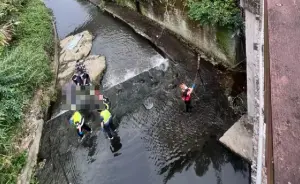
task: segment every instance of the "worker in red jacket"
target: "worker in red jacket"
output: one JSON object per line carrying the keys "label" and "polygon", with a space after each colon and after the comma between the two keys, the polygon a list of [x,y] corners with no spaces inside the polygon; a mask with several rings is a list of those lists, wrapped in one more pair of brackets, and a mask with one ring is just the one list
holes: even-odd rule
{"label": "worker in red jacket", "polygon": [[181,82],[180,86],[182,94],[181,96],[183,101],[184,101],[186,108],[186,112],[191,112],[191,107],[192,109],[191,102],[191,92],[192,94],[194,87],[195,89],[195,84],[193,84],[191,88],[187,87],[186,84],[182,83]]}

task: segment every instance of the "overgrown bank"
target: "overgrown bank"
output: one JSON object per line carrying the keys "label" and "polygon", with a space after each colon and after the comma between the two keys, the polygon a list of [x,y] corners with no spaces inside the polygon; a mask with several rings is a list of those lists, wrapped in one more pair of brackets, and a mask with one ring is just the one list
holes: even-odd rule
{"label": "overgrown bank", "polygon": [[29,107],[34,93],[38,88],[42,88],[48,86],[53,76],[51,69],[51,54],[53,51],[53,37],[51,19],[51,15],[41,0],[5,0],[0,2],[0,37],[0,71],[1,75],[0,82],[0,102],[1,100],[0,112],[0,183],[15,183],[19,173],[26,161],[26,153],[23,149],[18,149],[18,141],[17,137],[20,138],[25,130],[21,130],[22,122],[25,122],[24,115]]}

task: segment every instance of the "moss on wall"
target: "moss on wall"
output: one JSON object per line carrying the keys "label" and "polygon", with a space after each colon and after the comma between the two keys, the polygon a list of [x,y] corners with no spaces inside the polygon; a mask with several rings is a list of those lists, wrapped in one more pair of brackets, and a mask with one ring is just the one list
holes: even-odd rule
{"label": "moss on wall", "polygon": [[232,38],[233,32],[231,30],[224,28],[218,28],[216,32],[216,41],[218,45],[219,48],[223,50],[225,54],[228,58],[229,60],[234,61],[235,59],[234,50],[235,52],[235,39]]}
{"label": "moss on wall", "polygon": [[121,6],[127,7],[131,9],[136,11],[137,9],[136,10],[135,0],[116,0],[117,4]]}
{"label": "moss on wall", "polygon": [[[234,66],[236,63],[236,39],[232,37],[233,31],[229,30],[225,28],[216,28],[213,26],[201,26],[199,21],[194,21],[188,16],[188,12],[189,8],[187,5],[188,0],[139,0],[140,10],[141,8],[141,14],[157,22],[180,36],[207,54],[207,55],[212,56],[219,62],[225,65],[230,66]],[[136,4],[136,0],[117,0],[118,4],[122,6],[128,7],[137,11]]]}

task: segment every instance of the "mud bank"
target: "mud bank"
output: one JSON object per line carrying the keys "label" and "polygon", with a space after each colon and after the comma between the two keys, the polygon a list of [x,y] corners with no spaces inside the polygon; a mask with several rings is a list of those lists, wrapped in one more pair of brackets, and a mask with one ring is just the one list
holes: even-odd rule
{"label": "mud bank", "polygon": [[[98,54],[105,55],[107,59],[107,69],[102,82],[104,94],[110,98],[114,122],[117,126],[122,148],[116,153],[110,153],[109,142],[99,130],[99,125],[92,119],[87,119],[94,130],[82,143],[78,145],[76,131],[66,123],[67,112],[45,123],[40,150],[39,159],[41,166],[37,173],[37,177],[40,183],[103,183],[107,184],[136,183],[197,183],[201,182],[214,184],[221,181],[225,184],[239,183],[240,184],[249,184],[249,164],[230,152],[216,141],[239,117],[229,106],[226,94],[226,86],[230,86],[230,93],[238,90],[231,90],[232,83],[224,85],[229,76],[224,72],[219,71],[206,61],[201,62],[202,76],[205,86],[201,86],[200,79],[196,80],[197,86],[194,99],[194,112],[190,114],[182,113],[183,105],[179,99],[178,82],[185,81],[190,85],[195,78],[196,54],[174,39],[166,40],[163,44],[172,48],[171,52],[167,52],[172,61],[163,58],[144,40],[125,25],[105,14],[95,7],[86,2],[69,0],[63,1],[50,1],[48,5],[53,11],[58,23],[59,31],[62,37],[88,29],[95,37],[91,54]],[[72,10],[67,17],[75,17],[76,25],[71,25],[75,30],[69,30],[70,25],[64,23],[65,13],[64,8],[67,4]],[[153,104],[151,109],[144,108],[147,103]]]}

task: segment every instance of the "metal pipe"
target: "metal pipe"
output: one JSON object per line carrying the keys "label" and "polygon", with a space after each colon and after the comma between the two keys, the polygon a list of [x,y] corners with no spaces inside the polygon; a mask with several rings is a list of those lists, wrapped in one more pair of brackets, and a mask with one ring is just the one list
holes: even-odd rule
{"label": "metal pipe", "polygon": [[259,81],[260,79],[259,86],[259,138],[258,145],[257,164],[256,184],[260,184],[262,183],[262,179],[263,151],[263,147],[264,129],[264,116],[263,112],[264,104],[264,80],[260,80],[264,78],[264,68],[263,64],[264,60],[263,56],[264,56],[263,52],[264,44],[264,21],[263,17],[264,13],[264,1],[262,0],[260,1],[261,5],[261,24],[260,36],[260,40],[259,57]]}
{"label": "metal pipe", "polygon": [[265,110],[266,132],[266,149],[265,153],[266,157],[266,163],[265,163],[267,170],[267,183],[269,184],[273,184],[274,182],[273,153],[273,139],[272,116],[271,95],[271,89],[270,68],[270,62],[269,49],[268,18],[268,4],[267,0],[265,0],[264,9],[265,7],[266,11],[264,15],[264,42],[265,40],[264,47],[264,53],[265,73]]}

